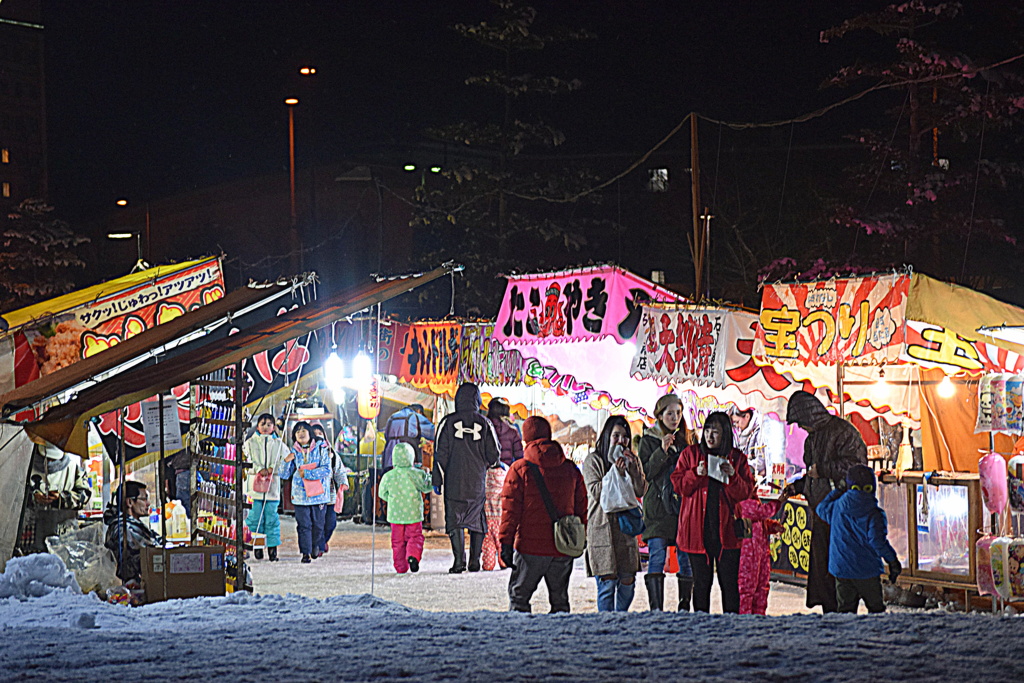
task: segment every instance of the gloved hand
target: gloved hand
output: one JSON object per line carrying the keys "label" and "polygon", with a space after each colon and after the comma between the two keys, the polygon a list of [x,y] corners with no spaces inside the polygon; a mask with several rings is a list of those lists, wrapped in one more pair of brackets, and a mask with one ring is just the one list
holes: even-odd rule
{"label": "gloved hand", "polygon": [[441,487],[439,486],[433,486],[433,491],[436,495],[440,496],[441,494]]}
{"label": "gloved hand", "polygon": [[898,578],[902,572],[901,564],[897,561],[898,562],[890,563],[888,566],[889,571],[888,576],[890,583],[895,585]]}
{"label": "gloved hand", "polygon": [[503,564],[510,569],[515,569],[513,560],[514,556],[514,549],[512,545],[503,544],[501,548],[500,557]]}

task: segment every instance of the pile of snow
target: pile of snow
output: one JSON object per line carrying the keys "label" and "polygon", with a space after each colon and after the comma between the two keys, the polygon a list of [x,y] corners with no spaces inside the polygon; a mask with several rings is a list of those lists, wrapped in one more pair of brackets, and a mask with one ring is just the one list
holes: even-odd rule
{"label": "pile of snow", "polygon": [[11,559],[7,562],[5,572],[0,573],[0,598],[17,598],[21,600],[41,597],[56,591],[74,593],[81,593],[73,572],[69,571],[62,560],[54,555],[41,553]]}

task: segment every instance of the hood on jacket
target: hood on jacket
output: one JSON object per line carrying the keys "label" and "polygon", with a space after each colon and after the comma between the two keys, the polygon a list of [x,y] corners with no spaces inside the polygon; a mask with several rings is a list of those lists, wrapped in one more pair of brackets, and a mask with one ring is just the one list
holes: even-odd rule
{"label": "hood on jacket", "polygon": [[659,419],[652,426],[646,429],[643,436],[652,436],[660,441],[666,434]]}
{"label": "hood on jacket", "polygon": [[409,443],[400,442],[395,444],[392,454],[392,459],[393,467],[398,468],[409,468],[413,467],[415,456],[415,450]]}
{"label": "hood on jacket", "polygon": [[455,396],[455,412],[478,412],[482,404],[482,396],[479,388],[475,383],[467,382],[459,386]]}
{"label": "hood on jacket", "polygon": [[832,417],[823,404],[813,395],[804,391],[797,391],[789,398],[786,421],[791,424],[795,423],[802,427],[810,426],[812,428],[816,428]]}
{"label": "hood on jacket", "polygon": [[524,459],[528,462],[535,464],[543,468],[550,468],[555,467],[561,464],[566,460],[562,446],[556,441],[545,439],[532,441],[528,443],[524,451]]}

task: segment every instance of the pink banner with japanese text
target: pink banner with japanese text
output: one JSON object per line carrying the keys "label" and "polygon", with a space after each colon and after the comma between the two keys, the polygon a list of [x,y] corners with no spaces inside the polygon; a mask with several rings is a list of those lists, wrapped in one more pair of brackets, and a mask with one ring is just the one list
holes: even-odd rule
{"label": "pink banner with japanese text", "polygon": [[762,363],[797,363],[817,365],[834,365],[840,363],[896,363],[906,341],[906,324],[905,315],[910,279],[909,275],[893,275],[802,283],[766,285],[763,291],[760,324],[754,347],[754,356]]}
{"label": "pink banner with japanese text", "polygon": [[608,266],[510,277],[495,325],[494,338],[505,344],[544,343],[598,340],[613,335],[619,343],[632,338],[638,329],[643,303],[683,301],[682,297],[622,269]]}

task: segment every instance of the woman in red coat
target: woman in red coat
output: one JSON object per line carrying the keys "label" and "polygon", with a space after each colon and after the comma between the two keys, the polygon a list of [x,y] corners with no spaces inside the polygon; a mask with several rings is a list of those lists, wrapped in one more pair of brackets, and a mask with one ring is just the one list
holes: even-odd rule
{"label": "woman in red coat", "polygon": [[722,598],[723,612],[739,613],[740,604],[738,580],[741,540],[735,533],[734,522],[737,518],[739,503],[750,497],[754,487],[753,477],[745,455],[733,446],[733,433],[730,419],[724,412],[713,412],[706,419],[700,444],[683,449],[671,478],[673,488],[682,497],[676,543],[678,550],[688,554],[693,573],[693,606],[695,611],[710,612],[710,593],[716,567]]}

